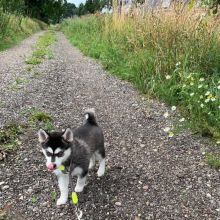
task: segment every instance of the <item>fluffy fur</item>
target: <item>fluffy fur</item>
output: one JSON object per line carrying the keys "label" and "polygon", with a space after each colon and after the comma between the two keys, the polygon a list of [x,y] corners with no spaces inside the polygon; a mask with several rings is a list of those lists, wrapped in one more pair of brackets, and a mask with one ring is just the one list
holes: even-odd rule
{"label": "fluffy fur", "polygon": [[[57,202],[57,205],[61,205],[66,203],[68,199],[68,195],[69,175],[66,171],[69,168],[71,175],[78,176],[77,183],[75,189],[76,192],[82,192],[84,188],[88,172],[88,170],[94,167],[96,160],[100,162],[99,168],[97,173],[99,177],[105,174],[105,159],[104,138],[102,130],[98,125],[96,121],[95,114],[93,110],[86,110],[85,115],[84,124],[73,131],[69,127],[63,132],[53,132],[49,133],[41,129],[38,132],[38,139],[41,144],[43,153],[46,159],[46,166],[57,175],[58,179],[58,183],[60,190],[60,197]],[[62,165],[66,166],[65,172],[58,169]]]}

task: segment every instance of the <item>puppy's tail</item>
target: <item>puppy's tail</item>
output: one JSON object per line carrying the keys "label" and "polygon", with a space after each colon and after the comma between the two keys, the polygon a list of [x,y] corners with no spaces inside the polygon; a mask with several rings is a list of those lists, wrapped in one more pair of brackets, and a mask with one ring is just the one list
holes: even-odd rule
{"label": "puppy's tail", "polygon": [[85,112],[85,123],[88,123],[92,125],[96,125],[97,126],[98,125],[96,121],[95,110],[93,109],[87,109]]}

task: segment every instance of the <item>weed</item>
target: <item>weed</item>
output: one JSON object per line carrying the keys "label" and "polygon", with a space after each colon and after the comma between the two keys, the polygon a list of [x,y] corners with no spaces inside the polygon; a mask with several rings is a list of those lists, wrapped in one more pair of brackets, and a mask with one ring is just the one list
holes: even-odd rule
{"label": "weed", "polygon": [[52,191],[51,194],[51,198],[54,203],[57,199],[57,193],[54,191]]}
{"label": "weed", "polygon": [[25,60],[26,64],[36,65],[41,63],[42,61],[40,58],[36,57],[32,56],[34,57],[29,57],[29,58]]}
{"label": "weed", "polygon": [[0,129],[0,151],[3,150],[1,151],[7,152],[11,152],[15,150],[20,143],[19,139],[19,135],[23,133],[23,126],[16,122],[12,122],[12,123],[7,124],[1,128]]}
{"label": "weed", "polygon": [[37,39],[36,47],[32,54],[32,56],[28,58],[25,62],[28,64],[35,65],[40,64],[47,55],[50,60],[53,56],[53,54],[52,52],[48,47],[56,40],[55,33],[51,31],[47,31],[46,33],[39,37],[38,41]]}
{"label": "weed", "polygon": [[53,121],[52,117],[47,114],[47,113],[34,109],[32,109],[29,116],[28,120],[30,125],[35,128],[42,128],[46,130],[50,131],[54,129]]}
{"label": "weed", "polygon": [[209,165],[215,169],[219,169],[220,167],[220,154],[208,154],[206,157],[206,159]]}
{"label": "weed", "polygon": [[26,67],[26,71],[29,72],[31,72],[33,68],[32,67],[31,65],[30,65]]}
{"label": "weed", "polygon": [[32,196],[31,200],[33,204],[37,203],[38,200],[36,196]]}

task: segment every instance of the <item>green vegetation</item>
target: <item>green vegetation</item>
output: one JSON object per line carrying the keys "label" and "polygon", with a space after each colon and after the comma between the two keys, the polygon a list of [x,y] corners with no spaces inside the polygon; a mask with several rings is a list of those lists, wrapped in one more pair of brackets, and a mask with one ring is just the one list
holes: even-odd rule
{"label": "green vegetation", "polygon": [[57,199],[57,193],[54,191],[52,191],[51,194],[51,199],[54,203]]}
{"label": "green vegetation", "polygon": [[18,122],[14,122],[12,123],[6,124],[4,127],[0,128],[0,151],[7,152],[11,152],[15,150],[16,150],[17,146],[20,144],[19,139],[19,135],[23,133],[23,126],[17,123]]}
{"label": "green vegetation", "polygon": [[48,131],[50,131],[54,129],[54,126],[52,117],[50,116],[46,113],[35,109],[31,109],[28,119],[29,123],[32,126],[30,127],[37,128],[42,128]]}
{"label": "green vegetation", "polygon": [[151,96],[157,97],[171,105],[178,106],[181,111],[183,116],[190,121],[190,125],[197,131],[205,135],[212,135],[220,139],[220,78],[219,74],[220,70],[220,48],[219,23],[213,16],[209,15],[202,18],[194,11],[184,11],[181,13],[176,10],[175,11],[163,12],[148,14],[144,17],[138,16],[132,18],[115,15],[103,16],[89,16],[79,19],[69,19],[62,23],[62,29],[65,34],[75,46],[79,47],[84,53],[102,61],[105,68],[121,78],[133,82],[139,90]]}
{"label": "green vegetation", "polygon": [[74,15],[74,11],[77,7],[73,4],[66,1],[68,0],[39,0],[35,1],[31,0],[1,0],[0,3],[0,9],[5,13],[11,13],[13,14],[26,16],[37,19],[43,21],[47,23],[58,23],[64,18],[69,17]]}
{"label": "green vegetation", "polygon": [[40,21],[31,19],[26,17],[9,14],[2,13],[1,8],[0,9],[0,51],[10,47],[18,43],[25,38],[30,35],[40,30],[44,29],[48,26],[47,25]]}
{"label": "green vegetation", "polygon": [[32,196],[31,200],[33,204],[37,203],[38,199],[35,195],[33,196]]}
{"label": "green vegetation", "polygon": [[[46,57],[44,56],[48,56],[48,58],[51,58],[52,56],[52,51],[48,48],[54,41],[55,43],[56,38],[55,33],[52,31],[48,31],[41,36],[40,36],[36,44],[36,48],[33,53],[31,57],[29,57],[26,61],[27,64],[36,65],[42,62],[42,60]],[[29,66],[28,68],[30,68]]]}
{"label": "green vegetation", "polygon": [[206,159],[208,163],[211,167],[215,169],[219,169],[220,167],[220,154],[208,154],[206,157]]}
{"label": "green vegetation", "polygon": [[13,90],[18,90],[22,84],[27,82],[28,80],[26,78],[19,76],[17,77],[16,77],[14,82],[10,85],[10,88]]}

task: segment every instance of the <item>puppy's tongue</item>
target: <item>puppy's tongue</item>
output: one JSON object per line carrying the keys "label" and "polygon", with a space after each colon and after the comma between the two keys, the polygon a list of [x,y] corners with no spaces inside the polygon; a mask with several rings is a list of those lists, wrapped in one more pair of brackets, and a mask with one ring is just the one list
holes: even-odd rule
{"label": "puppy's tongue", "polygon": [[54,164],[51,163],[47,165],[48,170],[53,171],[54,169]]}

